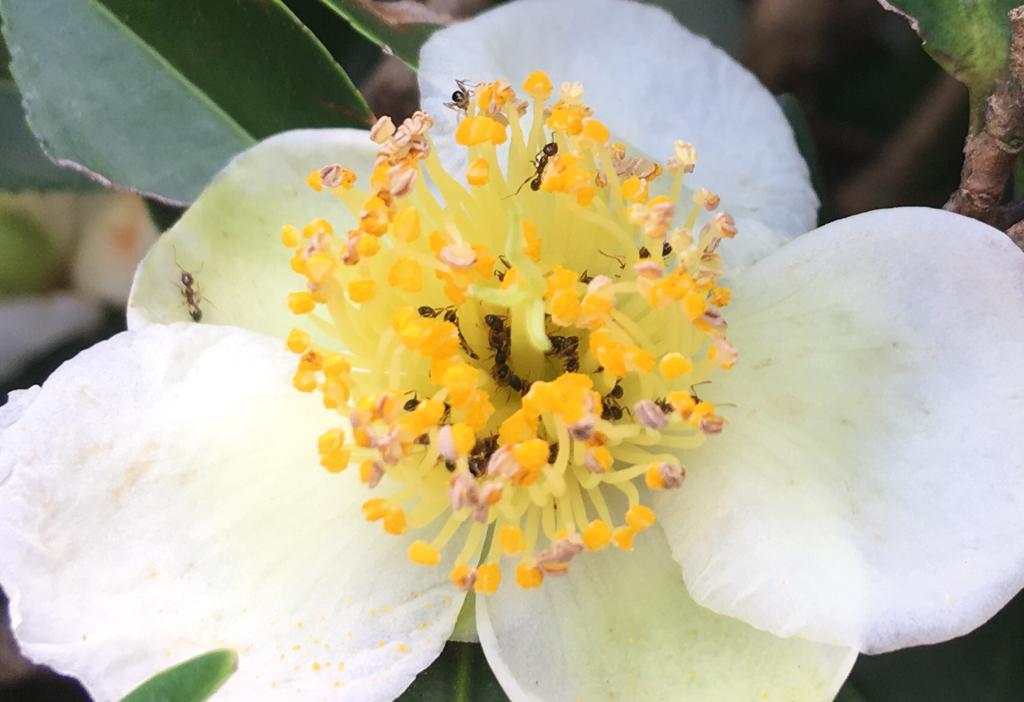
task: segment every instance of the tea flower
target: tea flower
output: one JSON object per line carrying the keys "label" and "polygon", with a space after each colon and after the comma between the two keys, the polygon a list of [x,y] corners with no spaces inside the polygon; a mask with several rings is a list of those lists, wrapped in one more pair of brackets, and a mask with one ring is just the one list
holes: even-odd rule
{"label": "tea flower", "polygon": [[[11,595],[16,632],[27,654],[81,678],[98,698],[116,697],[161,667],[216,646],[239,650],[241,669],[218,694],[225,699],[394,699],[440,651],[470,590],[475,592],[475,629],[499,681],[512,699],[832,699],[859,651],[883,651],[964,634],[998,610],[1024,581],[1024,444],[1016,434],[1024,413],[1024,258],[999,231],[949,213],[923,209],[886,210],[832,223],[757,259],[813,222],[815,201],[789,130],[770,96],[728,58],[653,8],[612,0],[557,3],[518,2],[437,34],[423,50],[424,112],[399,125],[383,119],[370,131],[299,131],[271,138],[234,161],[141,264],[129,310],[132,330],[91,349],[0,410],[0,578]],[[198,305],[204,325],[186,321]]]}

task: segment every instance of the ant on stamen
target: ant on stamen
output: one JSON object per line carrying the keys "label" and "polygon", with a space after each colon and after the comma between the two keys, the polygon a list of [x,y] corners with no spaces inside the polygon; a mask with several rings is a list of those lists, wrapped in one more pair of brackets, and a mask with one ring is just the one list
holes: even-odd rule
{"label": "ant on stamen", "polygon": [[575,336],[556,336],[548,336],[553,348],[546,354],[563,360],[564,365],[566,372],[577,372],[579,369],[579,356],[578,352],[579,342],[579,337]]}
{"label": "ant on stamen", "polygon": [[617,380],[610,391],[602,397],[602,407],[601,418],[610,421],[617,421],[621,419],[623,415],[623,410],[618,401],[623,397],[623,389],[621,385],[621,380]]}
{"label": "ant on stamen", "polygon": [[542,184],[543,173],[551,157],[555,156],[558,152],[558,144],[553,141],[544,145],[541,150],[535,157],[532,163],[535,169],[535,173],[524,180],[512,195],[506,197],[511,197],[518,194],[528,182],[532,191],[539,191]]}
{"label": "ant on stamen", "polygon": [[444,410],[442,415],[439,421],[439,424],[446,424],[450,421],[452,407],[448,402],[444,402],[443,405]]}
{"label": "ant on stamen", "polygon": [[660,397],[653,399],[655,404],[662,412],[666,414],[670,414],[675,411],[675,407],[664,397]]}
{"label": "ant on stamen", "polygon": [[641,246],[638,253],[640,259],[646,259],[651,256],[650,252],[645,246]]}
{"label": "ant on stamen", "polygon": [[599,249],[596,251],[603,256],[613,260],[617,263],[620,269],[624,269],[626,265],[624,257],[620,256],[613,255],[606,253]]}
{"label": "ant on stamen", "polygon": [[403,410],[410,412],[414,411],[418,406],[420,404],[420,400],[416,396],[414,391],[413,393],[413,397],[405,402],[403,406]]}
{"label": "ant on stamen", "polygon": [[579,280],[581,283],[588,284],[593,280],[593,276],[589,275],[588,271],[584,270],[579,276]]}
{"label": "ant on stamen", "polygon": [[504,255],[500,255],[496,258],[505,266],[505,270],[494,269],[494,275],[498,280],[499,282],[503,282],[508,271],[512,267],[510,263]]}
{"label": "ant on stamen", "polygon": [[667,241],[663,243],[662,250],[662,258],[667,257],[673,253],[673,247]]}
{"label": "ant on stamen", "polygon": [[201,321],[203,313],[198,303],[201,298],[201,292],[193,274],[186,270],[179,264],[177,259],[176,250],[174,250],[174,255],[175,265],[180,269],[180,276],[181,292],[186,304],[190,318],[197,323]]}
{"label": "ant on stamen", "polygon": [[493,314],[488,314],[483,317],[488,329],[488,341],[490,346],[494,351],[495,366],[492,371],[492,376],[497,384],[506,386],[519,393],[524,393],[528,388],[527,382],[513,371],[508,364],[511,341],[511,334],[506,321],[503,317]]}
{"label": "ant on stamen", "polygon": [[433,308],[425,305],[417,308],[418,314],[425,318],[435,318],[443,313],[443,319],[456,327],[461,347],[466,354],[475,360],[479,359],[478,355],[469,345],[461,330],[456,309],[452,306],[441,308]]}
{"label": "ant on stamen", "polygon": [[470,473],[477,477],[481,476],[485,473],[487,464],[491,456],[497,448],[498,439],[498,435],[494,434],[477,440],[469,456],[469,467]]}
{"label": "ant on stamen", "polygon": [[465,114],[469,107],[469,101],[472,95],[475,85],[471,85],[466,79],[456,79],[455,81],[457,88],[451,95],[451,102],[443,102],[444,106],[457,112]]}

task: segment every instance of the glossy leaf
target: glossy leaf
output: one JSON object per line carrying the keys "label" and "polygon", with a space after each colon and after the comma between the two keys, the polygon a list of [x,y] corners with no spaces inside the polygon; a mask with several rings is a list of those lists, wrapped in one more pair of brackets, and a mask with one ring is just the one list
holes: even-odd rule
{"label": "glossy leaf", "polygon": [[399,702],[507,702],[507,698],[490,669],[479,645],[449,641],[439,658],[425,671],[418,676],[408,690],[399,698]]}
{"label": "glossy leaf", "polygon": [[733,56],[737,56],[741,48],[746,10],[741,0],[718,0],[712,3],[705,0],[643,0],[651,4],[658,5],[671,12],[679,22],[692,31],[706,37]]}
{"label": "glossy leaf", "polygon": [[96,184],[82,174],[71,169],[61,168],[46,157],[26,122],[20,96],[13,83],[0,80],[0,179],[0,191],[11,191],[80,190],[97,188]]}
{"label": "glossy leaf", "polygon": [[350,22],[354,28],[370,40],[396,56],[413,69],[417,68],[420,49],[433,32],[442,27],[445,18],[429,11],[424,6],[409,2],[388,3],[371,0],[320,0]]}
{"label": "glossy leaf", "polygon": [[201,655],[164,671],[147,681],[123,698],[121,702],[203,702],[211,697],[237,669],[237,655],[231,650],[218,650]]}
{"label": "glossy leaf", "polygon": [[995,83],[1004,71],[1008,51],[1010,31],[1008,12],[1019,4],[1019,0],[879,0],[882,6],[905,17],[922,40],[925,50],[946,70],[968,86],[975,101],[981,101],[991,93]]}
{"label": "glossy leaf", "polygon": [[260,139],[284,130],[300,127],[367,126],[370,110],[343,71],[309,30],[278,0],[152,0],[144,3],[131,0],[0,0],[4,33],[13,58],[12,71],[24,97],[30,124],[51,157],[90,170],[98,179],[177,202],[189,202],[231,157]]}

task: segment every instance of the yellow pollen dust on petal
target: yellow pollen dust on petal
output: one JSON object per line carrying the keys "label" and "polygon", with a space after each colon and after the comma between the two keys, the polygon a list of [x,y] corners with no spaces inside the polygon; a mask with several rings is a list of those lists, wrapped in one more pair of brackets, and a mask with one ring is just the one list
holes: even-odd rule
{"label": "yellow pollen dust on petal", "polygon": [[575,559],[612,547],[628,551],[657,520],[646,492],[686,488],[682,454],[727,431],[728,402],[718,406],[701,396],[718,375],[739,363],[739,351],[729,342],[723,311],[732,300],[719,247],[737,235],[735,220],[719,209],[722,198],[687,181],[698,165],[694,148],[679,140],[664,162],[651,161],[623,145],[588,104],[584,85],[567,81],[556,90],[546,72],[535,71],[518,87],[499,77],[453,78],[454,143],[465,150],[465,171],[448,172],[432,141],[433,116],[419,111],[400,123],[381,117],[369,132],[378,156],[364,174],[331,162],[308,174],[307,186],[346,209],[348,217],[281,224],[282,262],[298,276],[285,304],[297,318],[283,345],[297,357],[291,382],[298,392],[315,393],[339,421],[314,434],[321,468],[375,492],[362,506],[364,518],[389,535],[410,534],[406,554],[410,568],[444,566],[453,587],[487,596],[506,586],[534,589],[574,568]]}

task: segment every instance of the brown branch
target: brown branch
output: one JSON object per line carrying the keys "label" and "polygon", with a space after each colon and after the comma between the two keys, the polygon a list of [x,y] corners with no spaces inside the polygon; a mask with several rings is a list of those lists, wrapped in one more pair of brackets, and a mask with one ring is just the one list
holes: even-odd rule
{"label": "brown branch", "polygon": [[1012,31],[1007,76],[986,101],[985,126],[977,133],[968,135],[964,149],[965,156],[960,186],[946,205],[946,209],[989,223],[994,221],[1016,158],[1024,147],[1024,5],[1008,12]]}
{"label": "brown branch", "polygon": [[951,76],[943,75],[921,100],[912,114],[872,160],[839,186],[835,198],[837,209],[844,215],[903,204],[909,200],[909,191],[919,177],[921,165],[935,148],[950,136],[950,125],[964,109],[967,103],[966,88]]}

